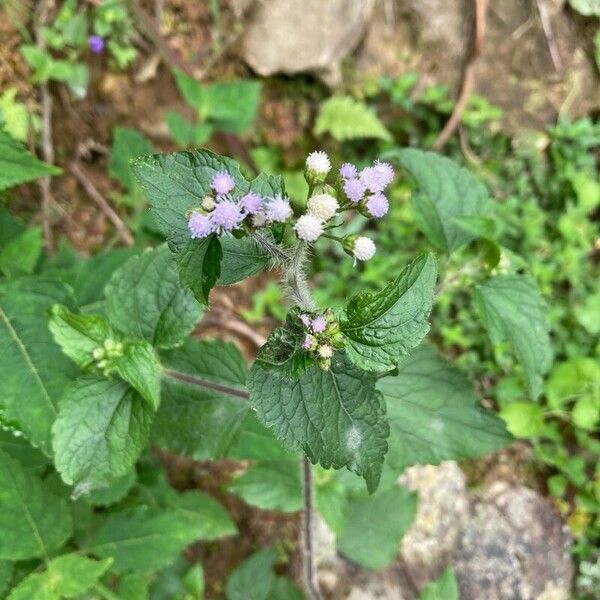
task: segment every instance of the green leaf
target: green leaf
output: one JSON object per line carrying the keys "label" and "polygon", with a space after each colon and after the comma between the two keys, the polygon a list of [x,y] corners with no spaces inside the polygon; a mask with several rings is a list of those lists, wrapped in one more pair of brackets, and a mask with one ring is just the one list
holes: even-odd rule
{"label": "green leaf", "polygon": [[94,375],[88,375],[79,379],[72,384],[61,402],[59,415],[53,427],[53,443],[56,467],[65,483],[76,486],[76,493],[87,493],[94,489],[107,486],[129,471],[147,442],[152,415],[146,403],[127,385],[117,380],[110,381]]}
{"label": "green leaf", "polygon": [[185,147],[191,145],[201,145],[207,142],[211,136],[214,129],[212,125],[207,123],[199,123],[197,124],[191,123],[178,113],[173,111],[167,111],[165,118],[171,134],[178,144]]}
{"label": "green leaf", "polygon": [[546,305],[533,279],[524,275],[502,275],[486,281],[475,288],[475,299],[480,318],[494,344],[505,340],[511,343],[524,370],[531,396],[535,399],[541,393],[543,374],[551,367],[552,354]]}
{"label": "green leaf", "polygon": [[411,526],[416,513],[417,500],[415,495],[406,488],[394,485],[391,489],[379,491],[368,497],[351,499],[348,504],[344,530],[338,541],[338,549],[350,559],[364,567],[376,570],[391,564],[397,556],[401,539]]}
{"label": "green leaf", "polygon": [[600,364],[594,358],[584,357],[573,357],[566,361],[555,365],[546,383],[545,391],[550,409],[563,410],[565,405],[581,396],[590,395],[600,397]]}
{"label": "green leaf", "polygon": [[305,597],[301,590],[287,577],[283,576],[276,576],[268,596],[268,600],[305,600]]}
{"label": "green leaf", "polygon": [[345,349],[353,363],[360,368],[373,371],[384,371],[394,366],[400,358],[418,345],[429,330],[428,316],[431,310],[437,275],[435,260],[431,254],[425,254],[418,257],[402,271],[398,278],[377,293],[364,292],[351,298],[345,308],[345,315],[339,326],[346,339]]}
{"label": "green leaf", "polygon": [[[297,373],[299,359],[295,356],[279,365],[272,358],[272,344],[266,343],[249,373],[250,402],[262,423],[273,430],[277,438],[291,450],[302,449],[313,463],[319,462],[323,467],[340,469],[346,467],[364,477],[370,492],[377,488],[387,444],[389,429],[385,416],[385,406],[381,397],[375,390],[375,378],[368,373],[355,369],[343,351],[335,353],[330,371],[324,371],[315,364],[308,365],[301,373]],[[269,340],[284,342],[288,333],[277,329]]]}
{"label": "green leaf", "polygon": [[270,591],[273,585],[275,577],[273,572],[273,568],[277,555],[275,549],[264,549],[255,553],[232,572],[226,584],[225,592],[228,600],[267,600]]}
{"label": "green leaf", "polygon": [[42,250],[42,238],[41,227],[35,227],[28,230],[16,238],[9,241],[0,251],[0,271],[8,277],[13,277],[21,275],[25,275],[33,273],[38,263]]}
{"label": "green leaf", "polygon": [[600,17],[600,0],[568,0],[570,5],[579,13],[585,16],[596,16]]}
{"label": "green leaf", "polygon": [[131,258],[114,273],[106,288],[106,309],[108,318],[112,325],[121,331],[129,338],[149,341],[154,347],[169,348],[179,345],[192,331],[202,313],[202,309],[189,290],[181,287],[173,256],[165,245]]}
{"label": "green leaf", "polygon": [[263,269],[269,261],[270,257],[260,247],[252,238],[245,238],[237,239],[232,236],[221,236],[220,241],[223,255],[220,266],[220,275],[215,285],[222,286],[231,285],[251,276]]}
{"label": "green leaf", "polygon": [[45,176],[57,175],[62,172],[59,168],[40,161],[32,154],[25,149],[21,144],[12,138],[6,133],[0,130],[0,191],[24,183],[38,179]]}
{"label": "green leaf", "polygon": [[[159,573],[152,583],[150,596],[151,600],[199,600],[203,597],[197,593],[196,585],[191,589],[190,583],[195,584],[194,579],[198,580],[199,574],[193,574],[193,571],[202,571],[202,565],[196,564],[190,569],[189,562],[182,557],[179,557],[170,565]],[[197,594],[191,596],[188,594]]]}
{"label": "green leaf", "polygon": [[9,595],[8,600],[56,600],[78,598],[92,587],[109,568],[112,562],[111,557],[101,561],[94,560],[75,554],[68,554],[53,559],[48,565],[47,569],[41,573],[34,573],[26,577]]}
{"label": "green leaf", "polygon": [[384,156],[390,159],[396,159],[402,167],[414,177],[418,189],[413,195],[412,204],[417,224],[432,244],[446,253],[450,253],[480,236],[483,220],[474,231],[474,220],[465,220],[466,217],[487,217],[492,209],[487,189],[471,172],[447,158],[432,152],[426,152],[411,148],[391,151]]}
{"label": "green leaf", "polygon": [[[16,87],[8,87],[0,96],[0,125],[12,138],[26,144],[30,127],[30,114],[26,104],[19,102],[16,98],[18,91]],[[32,127],[37,123],[36,119],[37,115],[31,114]]]}
{"label": "green leaf", "polygon": [[322,102],[313,132],[317,137],[329,132],[338,142],[350,139],[375,138],[390,141],[393,137],[376,115],[367,105],[348,96],[334,96]]}
{"label": "green leaf", "polygon": [[527,438],[536,437],[542,434],[544,430],[544,409],[540,406],[534,404],[523,402],[514,402],[502,408],[500,414],[506,423],[509,431],[516,437]]}
{"label": "green leaf", "polygon": [[419,600],[459,600],[459,590],[455,575],[452,567],[447,567],[440,577],[426,586],[420,594]]}
{"label": "green leaf", "polygon": [[[245,386],[247,371],[243,357],[234,345],[219,340],[198,342],[189,339],[182,347],[162,354],[162,360],[168,375],[163,380],[161,405],[155,417],[152,432],[152,440],[154,444],[177,453],[191,456],[197,460],[203,460],[221,458],[226,454],[249,408],[246,398]],[[235,395],[192,384],[197,380],[213,385],[231,388],[239,393]]]}
{"label": "green leaf", "polygon": [[58,400],[67,385],[76,372],[75,367],[54,342],[48,327],[46,314],[52,305],[69,301],[68,289],[61,283],[45,277],[23,278],[0,284],[0,379],[2,383],[0,395],[0,405],[3,421],[17,426],[35,446],[40,448],[49,456],[51,451],[51,427],[57,413]]}
{"label": "green leaf", "polygon": [[5,598],[8,590],[12,583],[15,569],[14,563],[7,561],[0,561],[0,597]]}
{"label": "green leaf", "polygon": [[239,496],[248,504],[266,510],[276,510],[284,512],[294,512],[302,509],[302,492],[300,479],[299,464],[297,460],[289,461],[273,461],[260,463],[251,467],[240,476],[234,479],[227,487],[229,491]]}
{"label": "green leaf", "polygon": [[391,432],[389,442],[390,447],[387,459],[390,465],[399,471],[413,464],[439,464],[442,460],[471,458],[499,449],[511,441],[501,420],[480,405],[469,380],[459,371],[455,369],[429,345],[424,345],[400,361],[397,375],[381,378],[376,385],[385,397]]}
{"label": "green leaf", "polygon": [[40,479],[24,470],[19,463],[0,449],[0,532],[0,559],[13,560],[21,560],[47,556],[62,546],[70,536],[72,531],[71,517],[65,500],[57,498],[45,486]]}
{"label": "green leaf", "polygon": [[128,574],[120,577],[118,582],[117,595],[118,598],[126,600],[149,600],[149,594],[150,578],[144,575],[134,574]]}
{"label": "green leaf", "polygon": [[136,482],[136,469],[132,469],[124,475],[111,482],[109,486],[94,490],[84,498],[89,505],[106,507],[116,503],[123,499],[128,493]]}
{"label": "green leaf", "polygon": [[137,183],[130,166],[130,161],[142,155],[146,155],[151,154],[153,150],[152,145],[148,139],[140,132],[134,129],[120,127],[116,127],[113,132],[113,140],[108,168],[110,176],[119,180],[125,189],[130,192],[134,191]]}
{"label": "green leaf", "polygon": [[208,304],[209,293],[216,283],[220,275],[223,251],[218,237],[214,234],[206,238],[200,239],[190,239],[185,245],[177,256],[177,263],[181,285],[189,287],[197,300],[203,304]]}
{"label": "green leaf", "polygon": [[135,509],[111,514],[91,540],[87,551],[97,556],[114,558],[113,570],[118,573],[130,571],[138,573],[149,573],[167,566],[190,544],[202,536],[204,524],[192,521],[189,516],[174,510],[140,507]]}
{"label": "green leaf", "polygon": [[34,474],[38,474],[44,470],[48,465],[50,461],[42,452],[35,448],[20,434],[2,429],[0,425],[0,449],[19,462],[23,469]]}

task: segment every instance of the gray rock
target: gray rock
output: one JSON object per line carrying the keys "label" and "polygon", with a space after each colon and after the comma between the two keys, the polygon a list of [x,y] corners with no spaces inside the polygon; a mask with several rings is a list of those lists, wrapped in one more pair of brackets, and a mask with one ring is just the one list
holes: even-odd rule
{"label": "gray rock", "polygon": [[340,61],[357,46],[363,35],[374,5],[374,0],[261,0],[250,19],[241,46],[242,57],[254,71],[261,75],[266,76],[278,73],[293,74],[301,72],[315,72],[331,85],[340,81]]}
{"label": "gray rock", "polygon": [[419,497],[417,514],[413,525],[402,541],[401,552],[405,569],[409,572],[414,582],[420,589],[428,582],[438,577],[447,565],[454,550],[460,539],[461,533],[469,518],[470,505],[465,476],[456,463],[451,460],[436,466],[415,466],[406,470],[401,479],[402,483],[417,493]]}
{"label": "gray rock", "polygon": [[547,501],[534,491],[523,487],[515,487],[503,482],[496,482],[485,493],[476,507],[473,519],[467,524],[454,557],[454,563],[460,587],[462,600],[496,599],[535,600],[567,600],[570,596],[570,588],[573,575],[573,565],[568,552],[571,540],[561,519],[553,510]]}

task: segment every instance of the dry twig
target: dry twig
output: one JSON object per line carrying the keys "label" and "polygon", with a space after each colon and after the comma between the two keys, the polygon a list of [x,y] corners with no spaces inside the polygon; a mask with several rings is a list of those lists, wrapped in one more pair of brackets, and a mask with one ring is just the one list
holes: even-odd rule
{"label": "dry twig", "polygon": [[474,86],[476,66],[482,51],[483,42],[485,34],[486,16],[490,0],[474,0],[475,5],[474,33],[471,51],[464,69],[460,92],[453,111],[450,117],[434,143],[432,147],[436,150],[441,149],[460,123],[462,115],[465,109]]}
{"label": "dry twig", "polygon": [[563,70],[563,65],[559,50],[557,45],[548,11],[544,0],[536,0],[535,2],[546,41],[555,71],[559,72]]}

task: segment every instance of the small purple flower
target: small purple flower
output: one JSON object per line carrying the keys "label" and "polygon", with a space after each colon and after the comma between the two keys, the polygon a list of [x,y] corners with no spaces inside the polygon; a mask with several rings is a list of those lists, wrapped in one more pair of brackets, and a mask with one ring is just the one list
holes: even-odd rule
{"label": "small purple flower", "polygon": [[313,346],[314,342],[314,338],[309,334],[306,334],[302,347],[306,350],[310,350]]}
{"label": "small purple flower", "polygon": [[344,191],[346,195],[351,202],[356,203],[360,201],[363,197],[366,191],[366,186],[360,179],[356,178],[352,178],[345,181],[344,186]]}
{"label": "small purple flower", "polygon": [[311,323],[311,327],[314,333],[322,333],[326,329],[327,325],[327,320],[323,315],[319,315],[313,319]]}
{"label": "small purple flower", "polygon": [[374,192],[381,192],[390,184],[394,176],[393,168],[387,163],[377,162],[371,167],[367,167],[362,170],[360,174],[360,179],[369,191]]}
{"label": "small purple flower", "polygon": [[357,170],[356,166],[350,163],[345,163],[340,166],[339,172],[340,176],[344,179],[352,179],[357,177]]}
{"label": "small purple flower", "polygon": [[300,313],[299,318],[303,324],[307,327],[309,327],[311,323],[311,320],[309,315],[305,314],[301,314]]}
{"label": "small purple flower", "polygon": [[214,232],[214,226],[210,217],[197,212],[193,212],[188,221],[188,226],[191,232],[193,238],[204,238]]}
{"label": "small purple flower", "polygon": [[378,192],[370,196],[366,204],[367,209],[371,216],[375,218],[380,218],[386,215],[389,208],[389,204],[387,198],[382,192]]}
{"label": "small purple flower", "polygon": [[212,220],[215,226],[220,227],[226,230],[231,230],[237,228],[243,220],[244,216],[238,204],[230,200],[222,200],[217,203],[211,215]]}
{"label": "small purple flower", "polygon": [[105,47],[105,42],[103,38],[97,35],[93,35],[89,37],[88,42],[90,50],[95,54],[101,54]]}
{"label": "small purple flower", "polygon": [[214,191],[219,195],[223,195],[227,194],[232,191],[235,186],[235,183],[231,175],[225,171],[218,171],[213,177],[211,182],[211,186]]}
{"label": "small purple flower", "polygon": [[255,193],[251,192],[240,198],[239,203],[242,209],[248,214],[254,215],[259,212],[262,206],[262,197]]}
{"label": "small purple flower", "polygon": [[267,207],[266,213],[269,220],[276,222],[285,222],[292,214],[292,210],[288,199],[278,196],[271,200]]}
{"label": "small purple flower", "polygon": [[386,188],[393,180],[395,175],[393,167],[388,163],[379,161],[375,161],[374,168],[377,172],[381,178],[381,180]]}

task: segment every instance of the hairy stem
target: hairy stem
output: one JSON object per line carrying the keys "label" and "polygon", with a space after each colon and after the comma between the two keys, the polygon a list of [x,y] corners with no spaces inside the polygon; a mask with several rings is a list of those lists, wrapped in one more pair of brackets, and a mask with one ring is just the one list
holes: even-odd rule
{"label": "hairy stem", "polygon": [[315,551],[313,543],[313,485],[311,464],[307,457],[303,456],[302,461],[303,503],[303,551],[304,555],[303,559],[305,586],[312,600],[320,600],[321,596],[317,576],[316,560]]}

